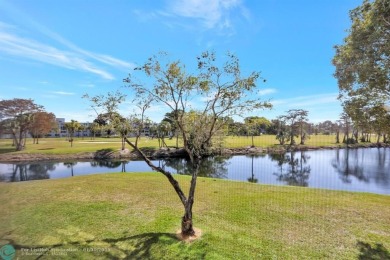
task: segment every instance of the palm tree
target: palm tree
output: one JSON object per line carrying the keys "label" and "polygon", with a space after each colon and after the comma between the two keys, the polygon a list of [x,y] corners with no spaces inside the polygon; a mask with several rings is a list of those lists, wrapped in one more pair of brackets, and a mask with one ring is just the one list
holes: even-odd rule
{"label": "palm tree", "polygon": [[68,132],[69,137],[69,141],[71,144],[71,148],[73,145],[73,141],[74,133],[78,131],[79,130],[81,126],[79,122],[75,120],[72,119],[71,122],[68,122],[64,124],[64,126]]}

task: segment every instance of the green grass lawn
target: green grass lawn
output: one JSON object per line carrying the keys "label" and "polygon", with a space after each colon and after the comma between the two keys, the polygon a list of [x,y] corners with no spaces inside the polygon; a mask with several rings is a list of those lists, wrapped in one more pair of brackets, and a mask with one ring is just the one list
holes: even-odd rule
{"label": "green grass lawn", "polygon": [[[195,227],[202,229],[203,236],[191,244],[178,241],[174,234],[179,228],[183,210],[178,198],[163,175],[156,173],[119,173],[83,176],[63,179],[22,182],[18,183],[0,183],[0,245],[11,243],[17,249],[16,256],[22,259],[38,259],[40,252],[48,252],[39,259],[224,259],[358,259],[388,259],[390,255],[390,196],[313,189],[307,188],[273,186],[203,178],[199,177],[194,210]],[[186,176],[176,176],[183,187],[187,189],[190,178]],[[22,256],[32,251],[34,256]]]}
{"label": "green grass lawn", "polygon": [[[306,141],[305,145],[310,146],[336,146],[335,140],[336,142],[335,135],[313,135]],[[225,147],[232,148],[246,147],[252,145],[252,136],[247,137],[241,136],[237,137],[229,136],[225,138],[225,144],[224,142]],[[279,146],[278,140],[276,140],[275,135],[263,135],[259,136],[254,136],[254,145],[257,147],[272,147]],[[298,145],[300,141],[299,137],[295,139]],[[342,137],[339,139],[342,140]]]}
{"label": "green grass lawn", "polygon": [[[84,152],[95,152],[99,150],[116,150],[121,149],[121,139],[113,137],[114,138],[96,138],[92,141],[91,138],[84,137],[86,138],[74,138],[73,147],[71,147],[70,142],[65,139],[67,138],[43,138],[39,140],[39,144],[33,144],[32,139],[28,138],[26,144],[26,149],[19,152],[15,152],[15,148],[12,145],[12,140],[8,139],[0,139],[0,153],[8,153],[12,152],[17,153],[30,153],[53,154],[72,154]],[[159,145],[157,139],[142,137],[139,143],[139,147],[146,147],[157,148]],[[166,142],[168,146],[175,146],[176,140],[171,140],[167,139]],[[134,138],[130,138],[131,141],[134,141]],[[129,147],[127,144],[126,146],[128,149]]]}
{"label": "green grass lawn", "polygon": [[[73,147],[71,147],[69,142],[64,138],[44,138],[39,140],[39,144],[33,144],[31,139],[27,139],[25,151],[15,152],[15,148],[12,145],[12,140],[8,139],[0,139],[0,154],[5,153],[29,153],[52,154],[74,154],[84,152],[95,152],[99,150],[117,150],[121,148],[121,142],[120,138],[97,138],[93,140],[89,138],[74,138]],[[335,135],[314,135],[307,141],[306,145],[311,146],[335,146]],[[231,148],[237,148],[251,146],[252,142],[252,137],[235,137],[229,136],[224,139],[224,147]],[[258,147],[278,147],[278,142],[273,135],[263,135],[254,137],[254,144]],[[139,141],[140,147],[159,148],[158,140],[144,137]],[[176,146],[176,139],[166,139],[167,146]],[[182,145],[180,141],[178,146]]]}

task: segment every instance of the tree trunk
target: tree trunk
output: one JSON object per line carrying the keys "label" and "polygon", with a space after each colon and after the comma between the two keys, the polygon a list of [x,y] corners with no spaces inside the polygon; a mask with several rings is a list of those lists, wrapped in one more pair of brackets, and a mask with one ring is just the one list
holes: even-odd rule
{"label": "tree trunk", "polygon": [[359,137],[358,139],[359,135],[359,131],[357,129],[353,134],[355,138],[356,143],[359,143]]}
{"label": "tree trunk", "polygon": [[18,151],[22,151],[23,149],[23,145],[20,143],[19,142],[16,146],[16,150]]}
{"label": "tree trunk", "polygon": [[[182,216],[181,228],[181,232],[183,236],[192,236],[196,233],[193,228],[192,215],[192,207],[193,207],[195,191],[197,178],[200,166],[200,158],[196,158],[194,163],[194,169],[192,175],[189,193],[187,199],[184,194],[178,182],[174,178],[171,173],[167,171],[160,167],[155,166],[152,162],[136,145],[131,142],[125,137],[124,140],[133,148],[140,154],[143,159],[152,169],[161,173],[166,176],[168,180],[176,192],[180,199],[184,207],[185,211],[183,218]],[[137,143],[138,138],[136,138]]]}
{"label": "tree trunk", "polygon": [[[13,141],[15,148],[16,146],[16,151],[22,151],[23,149],[23,145],[21,141],[21,136],[19,136],[19,140],[17,136],[17,135],[13,129],[13,134],[12,132],[13,137]],[[21,133],[18,134],[21,135]]]}
{"label": "tree trunk", "polygon": [[188,211],[188,213],[186,212],[182,219],[181,228],[181,232],[184,237],[191,236],[192,236],[196,233],[195,232],[193,228],[192,216],[192,212],[191,212],[190,216]]}
{"label": "tree trunk", "polygon": [[162,137],[162,146],[168,148],[168,145],[166,143],[164,139],[164,137]]}
{"label": "tree trunk", "polygon": [[301,140],[300,144],[303,145],[305,144],[306,135],[305,132],[302,136],[301,134]]}
{"label": "tree trunk", "polygon": [[336,132],[336,143],[340,143],[339,136],[339,132]]}
{"label": "tree trunk", "polygon": [[191,183],[188,198],[185,205],[185,213],[182,219],[182,223],[181,226],[182,230],[181,232],[183,236],[192,236],[196,233],[195,232],[193,228],[192,213],[192,209],[194,201],[194,197],[197,179],[201,161],[199,158],[196,158],[194,162],[191,163],[195,164],[194,167],[192,174]]}
{"label": "tree trunk", "polygon": [[293,133],[292,132],[290,139],[290,145],[295,145],[295,142]]}

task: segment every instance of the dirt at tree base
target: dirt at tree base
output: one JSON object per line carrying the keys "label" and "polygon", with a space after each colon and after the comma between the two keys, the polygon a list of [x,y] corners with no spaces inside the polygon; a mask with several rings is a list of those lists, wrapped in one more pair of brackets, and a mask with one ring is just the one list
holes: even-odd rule
{"label": "dirt at tree base", "polygon": [[195,228],[193,228],[195,233],[193,236],[183,236],[183,235],[180,228],[176,233],[176,237],[181,241],[183,241],[189,243],[201,238],[202,233],[201,229]]}

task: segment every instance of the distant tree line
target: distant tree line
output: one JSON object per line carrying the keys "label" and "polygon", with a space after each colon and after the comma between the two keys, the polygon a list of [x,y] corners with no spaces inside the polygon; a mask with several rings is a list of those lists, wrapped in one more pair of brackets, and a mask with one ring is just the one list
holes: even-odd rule
{"label": "distant tree line", "polygon": [[[274,119],[270,120],[264,117],[254,116],[245,117],[243,122],[237,122],[231,117],[220,118],[220,122],[223,123],[218,136],[244,136],[252,138],[252,146],[254,146],[254,137],[262,135],[275,135],[280,145],[295,145],[298,137],[300,145],[304,145],[311,135],[335,135],[335,143],[341,143],[350,144],[362,142],[390,142],[390,110],[388,106],[372,108],[373,111],[355,109],[345,104],[344,110],[339,119],[334,121],[328,120],[317,123],[311,123],[308,119],[308,111],[301,109],[292,109]],[[91,138],[98,136],[103,137],[118,136],[122,138],[122,149],[125,149],[124,137],[135,136],[147,136],[158,139],[159,147],[167,147],[166,139],[175,139],[178,148],[181,133],[174,121],[174,112],[166,113],[163,119],[159,122],[154,122],[146,117],[141,120],[136,114],[127,118],[114,111],[107,113],[100,113],[89,126],[85,127],[74,119],[64,125],[68,135],[69,141],[72,147],[74,138],[81,131],[88,131]],[[35,104],[33,100],[16,98],[11,100],[0,100],[0,134],[8,134],[12,136],[14,144],[17,150],[23,150],[26,144],[26,138],[29,133],[33,139],[33,143],[39,143],[39,138],[43,137],[51,131],[58,131],[54,113],[47,113],[42,106]],[[110,97],[100,97],[102,103],[110,104],[107,99],[113,99],[114,94]]]}

